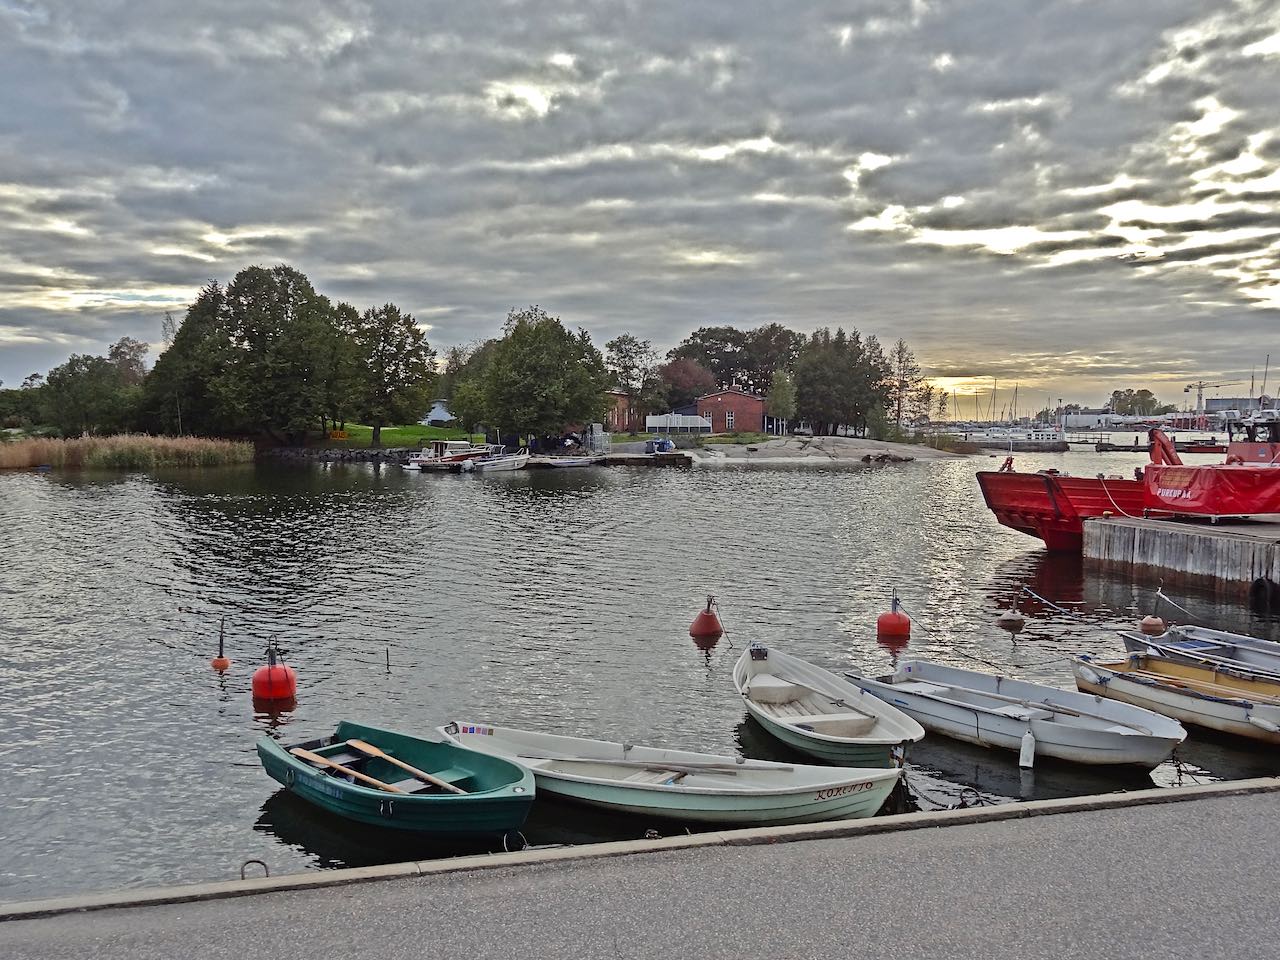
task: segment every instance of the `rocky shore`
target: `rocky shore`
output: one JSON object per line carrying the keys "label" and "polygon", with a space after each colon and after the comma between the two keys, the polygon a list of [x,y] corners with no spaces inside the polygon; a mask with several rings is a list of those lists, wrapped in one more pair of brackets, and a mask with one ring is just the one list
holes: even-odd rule
{"label": "rocky shore", "polygon": [[954,458],[962,455],[940,450],[921,444],[907,444],[850,437],[793,437],[778,438],[756,444],[708,444],[692,452],[699,464],[754,462],[763,463],[842,464],[905,462],[920,460]]}
{"label": "rocky shore", "polygon": [[407,448],[361,449],[294,447],[278,447],[262,450],[260,454],[261,458],[290,461],[383,463],[403,465],[420,450]]}

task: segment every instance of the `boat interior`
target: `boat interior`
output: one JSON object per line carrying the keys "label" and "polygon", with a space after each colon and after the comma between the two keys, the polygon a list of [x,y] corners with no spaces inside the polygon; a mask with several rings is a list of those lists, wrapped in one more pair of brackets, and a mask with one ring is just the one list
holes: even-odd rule
{"label": "boat interior", "polygon": [[[382,758],[369,756],[361,752],[344,740],[340,741],[333,736],[298,744],[293,744],[286,748],[300,747],[357,772],[381,781],[408,794],[446,794],[442,788],[413,776],[398,766]],[[473,772],[457,767],[436,770],[421,758],[405,760],[439,779],[469,792],[476,788]],[[360,782],[336,769],[295,757],[299,762],[303,762],[337,780],[363,786]],[[389,755],[395,752],[386,748]]]}
{"label": "boat interior", "polygon": [[1005,716],[1021,721],[1034,720],[1051,720],[1077,727],[1118,732],[1128,732],[1137,728],[1110,718],[1088,714],[1075,709],[1019,700],[1010,697],[996,696],[972,689],[923,680],[894,681],[891,676],[885,682],[891,682],[895,689],[924,696],[940,698],[952,702],[978,707],[988,712]]}
{"label": "boat interior", "polygon": [[[591,759],[535,759],[521,757],[519,762],[536,771],[600,780],[646,785],[723,788],[736,782],[737,771],[729,769],[700,769],[673,761],[669,763],[657,760],[651,763],[637,761],[619,762]],[[753,774],[762,772],[753,768]]]}
{"label": "boat interior", "polygon": [[820,692],[807,686],[766,673],[758,673],[750,678],[746,694],[761,712],[782,723],[822,735],[838,738],[864,737],[872,733],[880,719],[874,715],[858,710],[846,701]]}

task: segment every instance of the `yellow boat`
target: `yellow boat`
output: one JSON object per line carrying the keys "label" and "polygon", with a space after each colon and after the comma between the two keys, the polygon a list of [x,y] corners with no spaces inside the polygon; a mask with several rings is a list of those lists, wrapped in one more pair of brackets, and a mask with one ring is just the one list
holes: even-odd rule
{"label": "yellow boat", "polygon": [[1084,655],[1073,658],[1072,667],[1079,690],[1144,707],[1186,723],[1280,745],[1280,681],[1261,678],[1225,667],[1177,662],[1146,654],[1134,653],[1124,660],[1103,661]]}

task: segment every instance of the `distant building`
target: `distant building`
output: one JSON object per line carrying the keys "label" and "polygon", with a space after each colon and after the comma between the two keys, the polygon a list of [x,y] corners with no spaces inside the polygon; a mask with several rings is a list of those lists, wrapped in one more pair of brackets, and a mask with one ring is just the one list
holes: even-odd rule
{"label": "distant building", "polygon": [[610,401],[610,407],[606,416],[605,427],[609,432],[624,433],[635,433],[640,432],[642,425],[638,410],[634,408],[629,394],[619,389],[611,389],[606,392]]}
{"label": "distant building", "polygon": [[1076,430],[1105,429],[1120,419],[1105,408],[1083,408],[1077,412],[1062,414],[1062,426],[1068,430]]}
{"label": "distant building", "polygon": [[[1245,397],[1233,398],[1217,397],[1219,398],[1205,398],[1205,413],[1218,413],[1233,410],[1245,413],[1257,411],[1263,408],[1263,398],[1249,398]],[[1266,398],[1266,406],[1270,407],[1270,398]]]}
{"label": "distant building", "polygon": [[438,399],[433,401],[433,405],[428,413],[419,423],[432,426],[444,426],[453,422],[455,418],[447,407],[448,399]]}
{"label": "distant building", "polygon": [[697,416],[711,420],[713,433],[743,432],[762,432],[765,427],[765,398],[746,392],[734,386],[699,397],[696,402]]}

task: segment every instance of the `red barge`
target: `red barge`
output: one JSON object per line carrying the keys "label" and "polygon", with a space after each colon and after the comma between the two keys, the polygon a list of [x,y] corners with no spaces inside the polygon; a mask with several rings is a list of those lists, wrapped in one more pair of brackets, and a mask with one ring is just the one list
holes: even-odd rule
{"label": "red barge", "polygon": [[1080,552],[1083,541],[1083,520],[1099,516],[1164,517],[1190,516],[1208,518],[1280,514],[1280,420],[1229,424],[1231,435],[1224,464],[1184,466],[1171,441],[1158,429],[1149,432],[1151,462],[1133,479],[1113,477],[1073,477],[1054,470],[1026,473],[1013,471],[1013,457],[1008,457],[999,471],[982,471],[976,475],[985,500],[1000,524],[1041,539],[1051,552]]}

